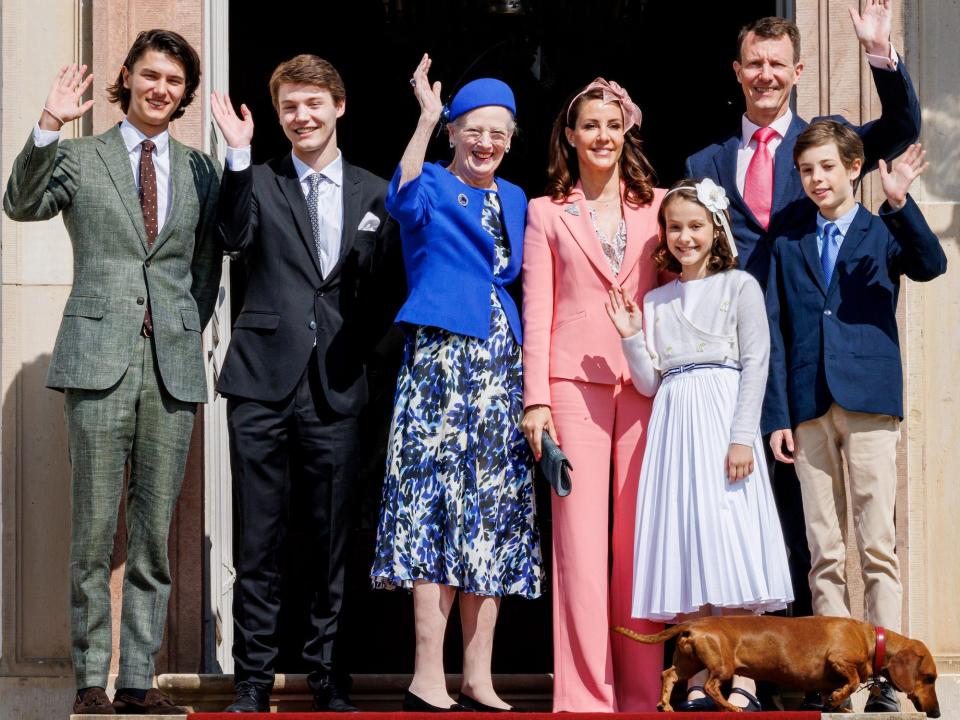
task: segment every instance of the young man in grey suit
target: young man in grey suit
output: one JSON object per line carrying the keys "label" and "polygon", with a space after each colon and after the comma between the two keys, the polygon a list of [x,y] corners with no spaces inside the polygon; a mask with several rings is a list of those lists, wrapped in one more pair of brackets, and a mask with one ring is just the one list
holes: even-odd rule
{"label": "young man in grey suit", "polygon": [[311,597],[310,626],[302,651],[315,711],[356,712],[348,695],[349,679],[335,649],[343,597],[346,545],[358,491],[358,417],[368,399],[366,364],[400,304],[391,307],[393,271],[400,273],[402,265],[386,258],[399,247],[396,227],[383,208],[387,182],[345,161],[337,145],[337,125],[347,106],[343,81],[331,63],[313,55],[299,55],[277,66],[270,80],[271,96],[291,151],[262,165],[249,163],[254,121],[245,105],[237,116],[228,97],[212,96],[212,111],[228,145],[219,213],[225,246],[244,253],[248,285],[217,388],[227,398],[236,524],[234,607],[234,647],[236,699],[227,712],[267,711],[276,671],[280,573],[278,550],[286,534],[293,488],[303,496],[306,542],[300,547]]}
{"label": "young man in grey suit", "polygon": [[[72,481],[72,534],[70,558],[72,655],[77,689],[74,714],[172,714],[185,712],[152,686],[155,654],[160,650],[170,588],[166,537],[183,478],[197,404],[207,399],[200,331],[212,314],[222,264],[214,227],[220,175],[213,159],[170,138],[168,127],[191,102],[199,84],[200,62],[197,53],[179,34],[161,29],[140,32],[108,94],[127,117],[102,135],[60,142],[60,128],[87,113],[94,101],[81,102],[94,77],[75,65],[62,68],[49,94],[38,123],[15,162],[4,198],[5,213],[18,222],[46,220],[61,212],[73,246],[73,282],[49,368],[48,387],[64,391]],[[128,540],[121,619],[118,688],[112,704],[105,692],[111,657],[110,561],[126,464],[131,466],[125,503]]]}

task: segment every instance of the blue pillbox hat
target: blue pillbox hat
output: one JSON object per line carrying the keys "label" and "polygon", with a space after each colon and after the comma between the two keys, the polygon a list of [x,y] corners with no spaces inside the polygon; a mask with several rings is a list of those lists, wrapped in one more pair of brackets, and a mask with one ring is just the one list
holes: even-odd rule
{"label": "blue pillbox hat", "polygon": [[501,80],[490,78],[479,78],[466,84],[457,92],[449,106],[448,121],[453,121],[462,115],[476,108],[486,106],[501,106],[510,110],[512,114],[516,115],[516,106],[513,92],[509,86]]}

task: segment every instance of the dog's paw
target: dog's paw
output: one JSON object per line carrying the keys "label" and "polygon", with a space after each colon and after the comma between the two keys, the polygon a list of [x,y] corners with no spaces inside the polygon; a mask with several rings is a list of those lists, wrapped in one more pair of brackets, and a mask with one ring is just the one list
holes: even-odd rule
{"label": "dog's paw", "polygon": [[657,708],[659,712],[674,712],[673,707],[667,702],[658,703]]}

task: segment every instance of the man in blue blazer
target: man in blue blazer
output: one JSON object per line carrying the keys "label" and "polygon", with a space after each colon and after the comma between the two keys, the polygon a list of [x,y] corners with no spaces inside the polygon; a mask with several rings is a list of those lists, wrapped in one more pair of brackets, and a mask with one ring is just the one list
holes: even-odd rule
{"label": "man in blue blazer", "polygon": [[[767,281],[771,241],[779,235],[798,231],[813,222],[817,208],[805,195],[792,159],[795,140],[808,123],[792,113],[789,105],[792,92],[804,69],[800,57],[800,34],[795,22],[770,16],[741,28],[738,45],[739,53],[733,67],[744,94],[746,109],[740,128],[686,159],[687,177],[710,177],[727,191],[732,228],[739,252],[741,268],[751,273],[764,288]],[[892,160],[920,136],[920,107],[908,74],[889,41],[892,10],[889,2],[870,1],[861,15],[850,9],[855,31],[869,61],[882,108],[881,118],[854,129],[861,138],[865,149],[864,174],[877,167],[878,159]],[[797,479],[791,466],[773,465],[774,487],[789,556],[795,596],[793,614],[806,616],[811,611],[807,576],[810,566]]]}
{"label": "man in blue blazer", "polygon": [[[819,208],[813,228],[777,237],[772,250],[767,295],[771,335],[771,359],[763,422],[777,462],[794,463],[800,484],[812,565],[810,583],[816,615],[850,616],[845,570],[847,513],[845,484],[849,489],[864,582],[865,619],[877,626],[900,631],[902,593],[897,562],[894,514],[897,482],[896,458],[903,389],[896,311],[901,275],[926,282],[946,272],[946,259],[940,244],[906,190],[927,167],[919,144],[910,146],[890,172],[882,159],[879,168],[886,200],[876,217],[856,202],[854,188],[863,165],[863,145],[857,134],[841,122],[825,119],[814,122],[797,138],[794,153],[805,193]],[[881,683],[881,692],[868,700],[865,712],[899,712],[895,692],[889,683]]]}

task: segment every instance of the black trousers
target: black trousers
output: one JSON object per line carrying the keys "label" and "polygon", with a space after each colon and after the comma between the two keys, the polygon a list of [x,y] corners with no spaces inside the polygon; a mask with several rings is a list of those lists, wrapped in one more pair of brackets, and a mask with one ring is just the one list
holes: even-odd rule
{"label": "black trousers", "polygon": [[794,465],[775,461],[769,443],[769,437],[765,437],[765,447],[770,477],[788,555],[788,561],[794,595],[794,601],[791,608],[791,616],[803,617],[812,615],[812,601],[808,578],[811,567],[811,558],[806,535],[806,528],[799,482]]}
{"label": "black trousers", "polygon": [[298,549],[310,594],[310,628],[303,647],[303,659],[312,672],[334,675],[334,647],[344,588],[346,545],[356,500],[358,427],[356,418],[339,415],[330,409],[324,398],[314,356],[292,394],[280,402],[265,402],[239,398],[228,398],[227,412],[232,466],[235,527],[235,567],[237,574],[233,595],[235,681],[246,680],[272,686],[278,652],[277,624],[280,607],[280,551],[290,523],[292,490],[307,507],[296,509],[305,520],[306,546]]}

